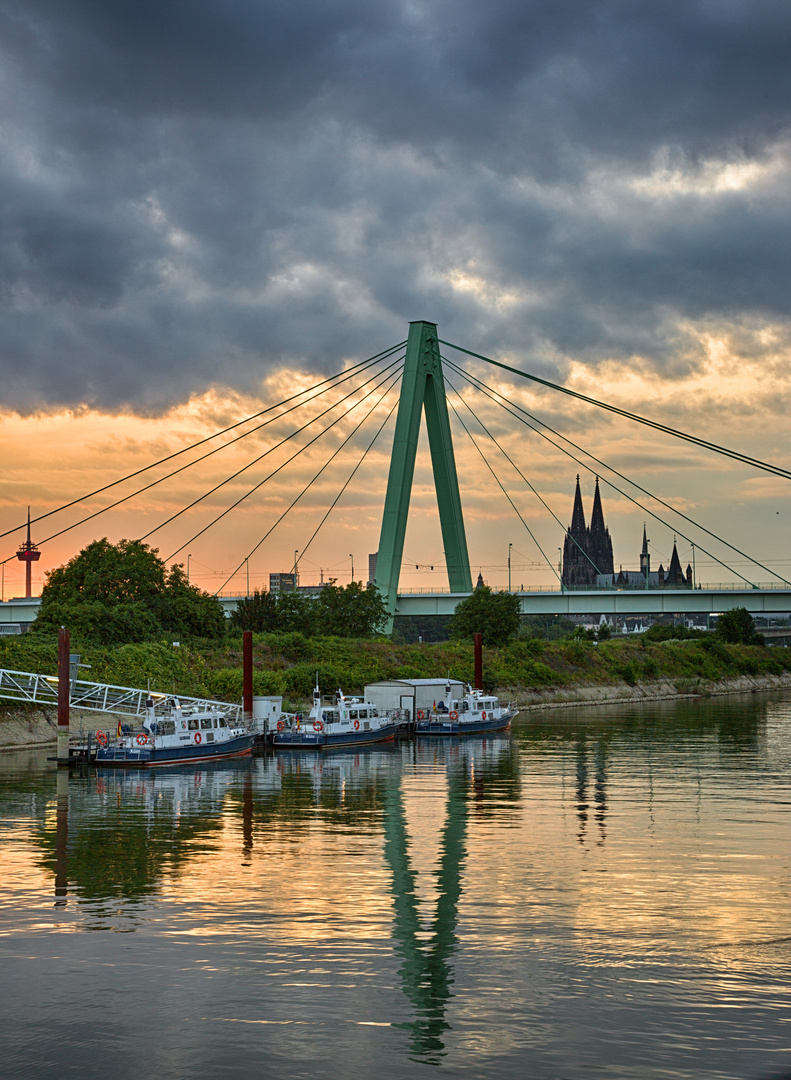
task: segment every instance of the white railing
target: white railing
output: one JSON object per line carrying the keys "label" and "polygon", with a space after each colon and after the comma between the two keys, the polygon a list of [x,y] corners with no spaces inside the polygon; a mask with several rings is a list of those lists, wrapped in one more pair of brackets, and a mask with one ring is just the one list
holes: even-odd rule
{"label": "white railing", "polygon": [[[145,711],[145,701],[150,691],[108,684],[100,684],[76,679],[71,682],[69,704],[71,708],[91,711],[110,712],[133,716],[143,716]],[[58,706],[58,676],[49,676],[0,668],[0,698],[41,705]],[[156,703],[167,697],[177,696],[183,707],[219,707],[239,723],[242,718],[242,706],[220,702],[214,700],[155,692],[150,692]]]}

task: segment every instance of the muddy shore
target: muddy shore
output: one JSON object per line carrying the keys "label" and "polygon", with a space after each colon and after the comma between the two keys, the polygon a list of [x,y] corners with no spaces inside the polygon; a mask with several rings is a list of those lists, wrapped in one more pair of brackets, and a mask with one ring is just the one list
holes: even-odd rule
{"label": "muddy shore", "polygon": [[[668,679],[637,683],[633,686],[622,683],[607,685],[579,683],[572,686],[534,690],[519,688],[502,689],[498,692],[502,700],[518,703],[521,715],[540,710],[619,704],[791,689],[791,672],[782,675],[746,676],[716,681],[692,680],[681,682]],[[0,708],[0,752],[55,745],[57,738],[57,712],[55,708],[39,707],[15,708],[10,705]],[[100,729],[114,731],[118,722],[117,714],[72,710],[70,728],[71,735],[92,733]]]}

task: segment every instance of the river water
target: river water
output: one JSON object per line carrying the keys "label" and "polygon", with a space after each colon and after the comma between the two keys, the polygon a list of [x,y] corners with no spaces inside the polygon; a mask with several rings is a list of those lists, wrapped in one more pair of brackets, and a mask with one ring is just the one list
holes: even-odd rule
{"label": "river water", "polygon": [[530,714],[507,736],[458,741],[433,740],[355,754],[277,754],[192,770],[57,772],[44,751],[0,754],[0,1073],[7,1077],[220,1078],[225,1076],[402,1078],[438,1068],[445,1076],[553,1078],[767,1078],[791,1077],[791,695],[775,695]]}

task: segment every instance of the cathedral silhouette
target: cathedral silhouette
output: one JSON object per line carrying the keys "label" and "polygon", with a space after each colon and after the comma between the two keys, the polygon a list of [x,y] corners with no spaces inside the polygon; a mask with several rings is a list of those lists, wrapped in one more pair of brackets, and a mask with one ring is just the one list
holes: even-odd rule
{"label": "cathedral silhouette", "polygon": [[567,529],[563,550],[562,581],[564,587],[591,588],[608,588],[621,586],[642,587],[692,587],[692,568],[688,565],[686,572],[682,570],[674,538],[672,555],[667,572],[660,563],[657,571],[651,571],[646,532],[644,527],[639,570],[625,570],[621,566],[616,574],[614,567],[612,541],[604,520],[598,476],[595,481],[595,488],[590,526],[586,525],[579,475],[577,475],[571,525]]}

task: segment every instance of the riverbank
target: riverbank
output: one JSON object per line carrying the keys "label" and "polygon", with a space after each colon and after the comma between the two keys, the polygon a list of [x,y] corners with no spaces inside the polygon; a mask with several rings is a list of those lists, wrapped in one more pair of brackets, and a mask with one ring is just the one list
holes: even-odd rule
{"label": "riverbank", "polygon": [[[541,710],[627,704],[773,691],[791,690],[791,671],[779,675],[742,675],[731,679],[675,681],[665,678],[630,686],[625,684],[578,683],[569,686],[527,690],[523,688],[503,688],[497,691],[502,700],[511,700],[518,705],[521,717]],[[32,706],[3,706],[0,710],[0,752],[54,746],[57,738],[57,713],[55,709]],[[118,721],[117,714],[72,710],[70,730],[72,734],[95,732],[101,729],[114,731]]]}

